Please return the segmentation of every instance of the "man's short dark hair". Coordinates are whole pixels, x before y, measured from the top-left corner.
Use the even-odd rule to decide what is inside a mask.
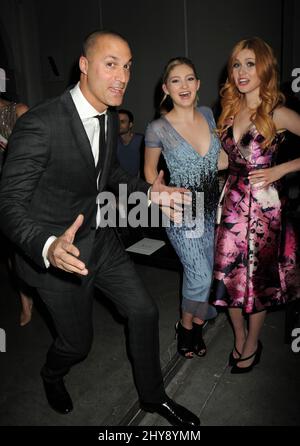
[[[110,30],[96,30],[91,33],[87,35],[83,42],[82,51],[82,55],[86,57],[88,52],[93,46],[98,38],[102,36],[108,35],[113,36],[122,40],[128,44],[129,47],[129,44],[126,38],[117,32]]]
[[[135,122],[134,121],[134,117],[131,111],[130,111],[126,109],[119,109],[118,111],[119,115],[120,113],[125,114],[128,116],[130,124],[131,123]]]

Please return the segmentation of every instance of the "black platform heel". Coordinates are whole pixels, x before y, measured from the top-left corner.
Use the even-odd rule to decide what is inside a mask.
[[[241,374],[249,372],[253,369],[253,367],[259,363],[263,347],[261,341],[258,341],[257,350],[251,355],[245,358],[239,359],[232,368],[231,371],[232,374]],[[248,360],[252,358],[253,357],[255,357],[251,365],[250,363],[250,366],[242,368],[237,365],[240,362]]]
[[[236,365],[236,364],[240,359],[242,355],[241,354],[234,345],[234,348],[232,352],[230,353],[228,362],[229,366],[233,366]],[[234,352],[235,351],[237,355],[238,353],[238,358],[235,358],[233,354]]]
[[[204,357],[207,354],[206,345],[204,341],[202,332],[203,330],[204,323],[200,325],[193,322],[193,350],[196,355],[200,357]]]
[[[177,338],[177,350],[180,355],[187,359],[192,359],[194,356],[189,354],[193,353],[193,329],[187,329],[182,325],[180,321],[178,321],[175,325],[175,338]]]

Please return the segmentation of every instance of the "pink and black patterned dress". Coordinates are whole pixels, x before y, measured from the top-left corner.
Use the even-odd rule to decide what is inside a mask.
[[[282,139],[282,134],[278,134],[270,146],[264,150],[261,146],[263,137],[252,124],[238,142],[234,140],[232,124],[222,136],[222,144],[229,157],[229,175],[226,182],[221,221],[216,232],[215,244],[216,243],[213,292],[212,297],[214,305],[230,307],[242,308],[244,312],[249,314],[264,310],[272,306],[285,303],[289,298],[300,297],[300,280],[296,257],[296,237],[291,225],[287,223],[284,217],[283,199],[280,195],[280,183],[276,182],[262,189],[250,184],[247,178],[249,171],[271,167],[275,164],[277,154]]]

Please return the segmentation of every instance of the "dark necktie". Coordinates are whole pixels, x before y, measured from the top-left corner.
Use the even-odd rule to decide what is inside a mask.
[[[98,161],[96,166],[96,170],[97,180],[100,175],[100,174],[104,164],[106,148],[105,133],[105,114],[95,116],[99,121],[100,128],[99,139],[99,150]]]

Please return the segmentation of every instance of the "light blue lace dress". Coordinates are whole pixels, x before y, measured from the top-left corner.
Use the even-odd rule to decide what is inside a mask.
[[[214,236],[215,216],[219,193],[218,192],[217,162],[220,149],[220,143],[215,131],[216,125],[211,109],[206,107],[200,107],[196,110],[204,116],[209,126],[211,139],[208,152],[202,156],[180,135],[165,117],[161,117],[148,125],[145,136],[145,146],[151,148],[160,147],[170,173],[170,184],[190,189],[193,193],[193,218],[188,220],[186,218],[183,225],[179,226],[172,224],[166,230],[170,241],[181,261],[183,266],[182,305],[182,310],[202,319],[209,319],[216,316],[216,309],[207,303],[208,301],[212,279],[214,251]],[[197,192],[204,192],[198,195]]]

